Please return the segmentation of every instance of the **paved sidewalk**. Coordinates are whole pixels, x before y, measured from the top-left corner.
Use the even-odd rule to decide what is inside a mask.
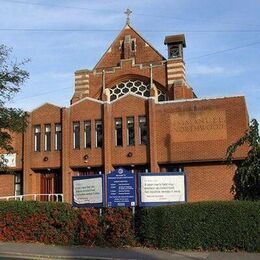
[[[260,254],[248,253],[241,252],[239,253],[207,252],[186,252],[169,250],[165,251],[159,250],[155,250],[144,248],[130,248],[126,249],[106,248],[99,248],[97,247],[91,248],[72,246],[56,246],[39,244],[19,243],[0,243],[0,259],[65,259],[132,259],[156,259],[197,260],[203,259],[212,260],[256,260],[260,259]]]

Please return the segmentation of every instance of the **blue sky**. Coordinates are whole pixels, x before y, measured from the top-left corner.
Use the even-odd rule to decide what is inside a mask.
[[[30,73],[30,78],[9,105],[30,110],[45,102],[49,102],[62,106],[68,106],[74,87],[74,71],[85,68],[92,69],[125,24],[124,10],[129,7],[133,12],[131,19],[132,26],[159,51],[166,57],[167,53],[166,47],[163,43],[165,35],[185,33],[187,46],[185,53],[187,80],[199,97],[208,97],[238,95],[245,95],[250,117],[260,119],[260,1],[220,0],[216,1],[204,0],[141,0],[123,1],[95,0],[0,0],[0,43],[13,48],[13,53],[19,61],[23,58],[30,58],[31,62],[25,66]],[[22,29],[31,29],[26,31]]]

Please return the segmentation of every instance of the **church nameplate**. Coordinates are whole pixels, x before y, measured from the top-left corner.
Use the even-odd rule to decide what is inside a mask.
[[[223,140],[227,138],[226,116],[226,112],[222,110],[203,110],[205,111],[185,112],[181,112],[175,113],[171,115],[171,124],[172,142],[183,142],[200,141]]]

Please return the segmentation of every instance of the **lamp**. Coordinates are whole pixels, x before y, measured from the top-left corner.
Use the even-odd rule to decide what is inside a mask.
[[[127,157],[132,157],[133,155],[132,151],[131,153],[130,151],[127,155]]]
[[[89,158],[89,156],[87,154],[83,156],[83,159],[85,163],[87,163]]]

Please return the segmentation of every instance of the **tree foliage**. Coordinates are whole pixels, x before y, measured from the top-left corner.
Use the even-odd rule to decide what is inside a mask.
[[[11,56],[12,54],[12,49],[8,48],[4,45],[0,45],[0,150],[10,153],[14,151],[12,144],[12,133],[16,132],[20,133],[24,131],[27,124],[26,114],[23,110],[15,108],[11,108],[6,106],[6,102],[10,101],[17,92],[19,92],[21,87],[29,76],[29,74],[26,70],[22,68],[29,60],[24,60],[18,63],[15,58]],[[2,165],[4,160],[0,160],[0,168]]]
[[[233,178],[233,185],[231,190],[235,193],[235,198],[241,200],[260,200],[260,147],[259,124],[255,118],[250,123],[249,127],[244,136],[243,136],[235,143],[229,146],[227,150],[227,163],[232,164],[234,160],[233,156],[239,147],[245,144],[249,145],[249,149],[247,157],[241,162],[239,163]]]

